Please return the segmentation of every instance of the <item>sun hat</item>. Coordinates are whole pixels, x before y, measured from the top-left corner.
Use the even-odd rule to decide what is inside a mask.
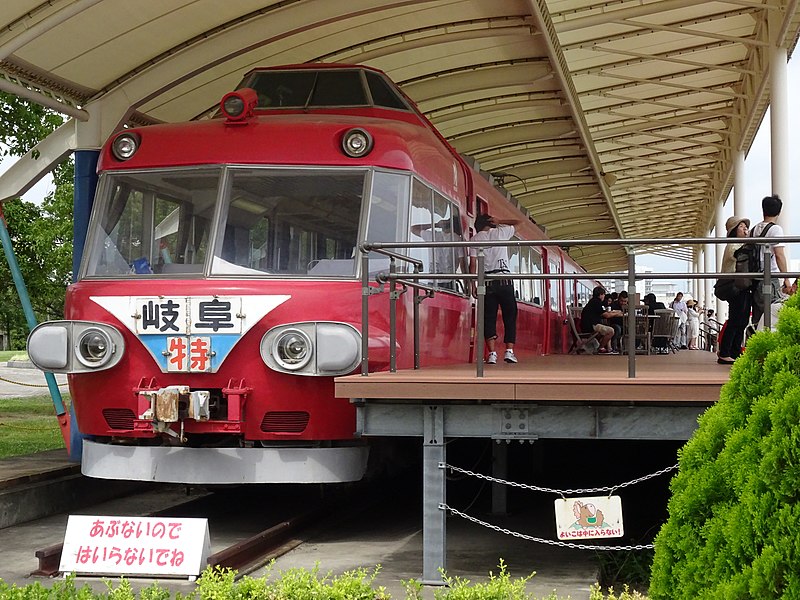
[[[736,216],[730,216],[726,221],[726,231],[729,238],[731,232],[738,227],[739,224],[744,222],[749,230],[750,224],[750,220],[747,218]]]

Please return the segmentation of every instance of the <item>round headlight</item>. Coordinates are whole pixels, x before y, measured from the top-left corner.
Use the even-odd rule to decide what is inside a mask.
[[[91,367],[96,367],[103,366],[111,357],[113,353],[113,344],[106,333],[98,329],[88,329],[80,335],[77,344],[77,356],[80,362],[86,366]]]
[[[352,129],[345,133],[342,142],[342,148],[345,154],[353,158],[359,158],[368,154],[371,150],[373,146],[373,137],[365,130],[358,128]]]
[[[241,96],[231,94],[227,96],[222,103],[222,108],[225,114],[229,117],[238,117],[245,111],[245,103]]]
[[[122,133],[115,138],[112,144],[112,153],[117,160],[124,161],[130,159],[138,149],[140,145],[140,137],[134,133]]]
[[[276,339],[273,346],[273,357],[283,368],[294,370],[304,367],[309,361],[312,355],[312,346],[311,341],[305,333],[299,330],[292,329],[281,333]]]

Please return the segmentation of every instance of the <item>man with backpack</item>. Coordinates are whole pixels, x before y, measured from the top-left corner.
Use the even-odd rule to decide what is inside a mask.
[[[782,227],[776,223],[782,208],[782,200],[776,194],[762,198],[762,208],[763,220],[752,228],[749,237],[780,237],[785,236]],[[778,274],[788,272],[788,263],[783,243],[770,244],[771,254],[771,277],[771,302],[781,299],[791,288],[791,283],[788,277],[779,278]],[[753,287],[752,323],[757,325],[765,310],[763,280],[757,280]],[[763,261],[758,270],[763,272]]]

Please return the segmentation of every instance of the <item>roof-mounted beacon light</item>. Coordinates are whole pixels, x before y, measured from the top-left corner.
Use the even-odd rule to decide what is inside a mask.
[[[125,161],[130,159],[134,155],[141,145],[141,138],[136,132],[122,132],[112,141],[111,149],[113,156],[120,161]]]
[[[221,111],[228,123],[242,123],[253,116],[256,107],[258,103],[258,96],[254,89],[248,88],[241,88],[241,89],[230,92],[223,97],[220,104]]]
[[[347,131],[342,138],[342,149],[345,154],[352,158],[360,158],[365,156],[373,149],[373,137],[366,130],[359,128],[354,128]]]

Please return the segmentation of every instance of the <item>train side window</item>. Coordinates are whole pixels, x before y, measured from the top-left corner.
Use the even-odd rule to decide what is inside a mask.
[[[556,312],[560,310],[561,302],[561,284],[559,279],[549,279],[549,305],[551,310]],[[562,273],[557,261],[551,259],[548,263],[549,269],[549,273],[554,274]]]
[[[413,179],[409,236],[409,242],[420,242],[433,241],[433,193],[431,189],[419,180]],[[409,256],[421,261],[423,265],[421,271],[426,272],[433,272],[432,249],[418,247],[409,249]],[[433,282],[428,280],[421,280],[420,282],[430,286]]]
[[[407,210],[410,193],[409,175],[377,171],[373,173],[367,226],[365,236],[365,241],[372,242],[385,242],[406,241],[407,217]],[[384,255],[371,252],[369,256],[369,267],[370,275],[389,269],[389,258]],[[405,267],[401,263],[397,265],[398,270]]]
[[[537,249],[531,247],[529,250],[529,258],[530,272],[533,274],[540,274],[543,272],[542,265],[542,255]],[[531,300],[533,304],[541,306],[542,304],[542,298],[544,298],[544,280],[540,279],[531,280],[532,296]]]
[[[518,296],[523,302],[530,303],[532,302],[532,280],[520,280],[515,282],[515,289],[517,292]],[[520,273],[531,274],[530,255],[530,247],[520,247]]]
[[[479,197],[476,197],[476,201],[477,215],[484,214],[489,214],[488,204],[487,201]]]
[[[433,234],[431,241],[458,241],[458,236],[454,230],[454,216],[453,212],[454,206],[441,194],[434,192]],[[458,263],[454,248],[436,248],[433,252],[434,263],[432,272],[439,273],[456,273]],[[444,289],[455,290],[455,280],[437,280],[436,285]]]
[[[510,272],[517,274],[521,272],[521,255],[519,247],[509,247],[508,250],[509,261],[508,266]],[[514,289],[516,300],[522,300],[520,282],[518,279],[513,279],[512,282]],[[515,237],[511,239],[519,241],[519,237]]]
[[[370,92],[374,105],[397,109],[408,110],[408,108],[401,98],[391,86],[377,73],[369,71],[365,71]]]

